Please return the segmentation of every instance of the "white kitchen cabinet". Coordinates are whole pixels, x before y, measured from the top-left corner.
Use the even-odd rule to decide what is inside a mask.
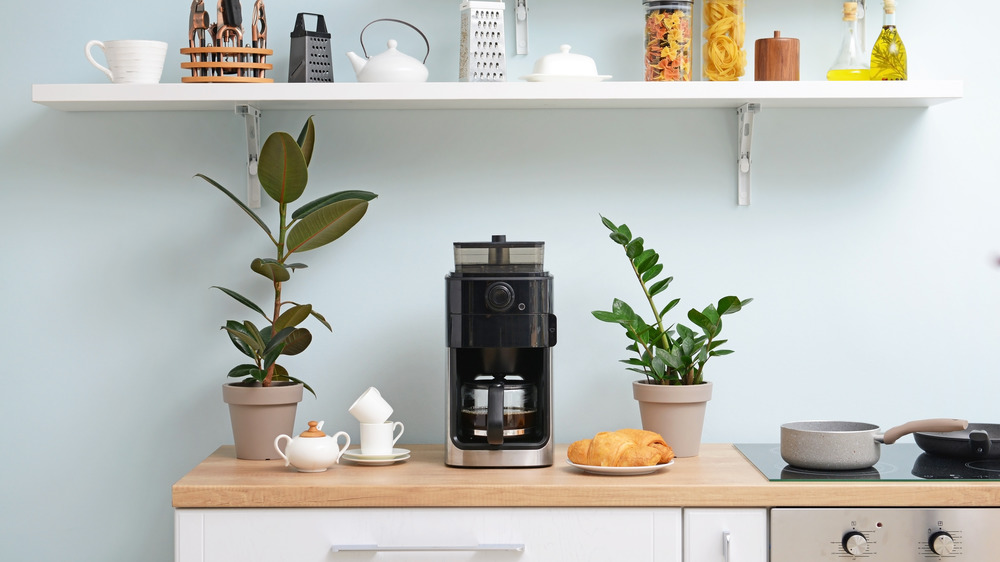
[[[688,562],[768,562],[767,528],[767,510],[763,508],[731,509],[726,508],[685,508],[683,514],[683,561]]]
[[[289,508],[260,509],[233,508],[229,509],[176,509],[176,558],[177,562],[330,561],[372,560],[483,561],[584,561],[627,560],[631,562],[681,562],[681,510],[677,508]]]

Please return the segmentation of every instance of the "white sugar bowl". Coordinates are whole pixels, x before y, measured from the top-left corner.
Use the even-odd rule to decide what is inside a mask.
[[[310,421],[308,430],[293,438],[287,435],[282,434],[275,439],[274,446],[278,453],[285,461],[285,466],[292,466],[301,472],[322,472],[337,463],[350,444],[350,436],[341,430],[332,436],[327,436],[321,429],[324,422]],[[279,444],[283,438],[288,440],[284,453],[280,448]],[[341,435],[346,439],[342,448],[338,444],[338,440]]]

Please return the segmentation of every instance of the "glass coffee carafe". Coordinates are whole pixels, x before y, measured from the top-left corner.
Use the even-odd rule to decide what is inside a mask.
[[[473,381],[463,384],[461,389],[460,432],[464,438],[485,438],[488,444],[497,445],[521,439],[534,439],[538,432],[536,417],[538,409],[538,395],[536,386],[525,381],[517,375],[495,376],[484,375],[478,377]]]

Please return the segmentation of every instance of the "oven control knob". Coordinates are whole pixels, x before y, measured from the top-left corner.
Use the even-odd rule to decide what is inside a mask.
[[[952,536],[948,532],[940,531],[932,534],[929,539],[929,545],[934,554],[943,555],[952,553],[954,549],[954,541]]]
[[[867,539],[861,532],[855,531],[851,531],[844,535],[842,542],[843,549],[849,554],[854,555],[860,555],[864,553],[867,545]]]

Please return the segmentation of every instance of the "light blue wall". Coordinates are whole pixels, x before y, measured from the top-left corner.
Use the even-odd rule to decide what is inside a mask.
[[[683,306],[699,306],[730,292],[756,301],[726,324],[734,355],[716,360],[709,377],[717,383],[703,439],[708,442],[777,441],[780,423],[805,418],[843,418],[892,425],[912,418],[950,416],[995,423],[1000,382],[995,354],[1000,333],[998,77],[989,64],[995,38],[970,31],[994,4],[981,0],[950,4],[902,0],[898,21],[909,52],[912,79],[964,79],[966,98],[928,109],[791,110],[764,107],[756,120],[753,206],[735,207],[735,116],[731,110],[317,112],[318,141],[310,189],[315,196],[335,189],[366,188],[380,193],[362,224],[338,243],[302,259],[311,265],[287,287],[289,297],[311,301],[333,323],[334,335],[317,331],[313,349],[287,365],[314,385],[320,397],[303,400],[296,423],[325,418],[328,427],[358,432],[346,409],[367,385],[380,387],[406,426],[405,443],[439,443],[443,440],[444,277],[452,268],[451,243],[505,233],[512,239],[546,241],[546,266],[554,275],[560,334],[555,352],[556,436],[564,443],[610,428],[639,425],[627,374],[617,362],[625,343],[616,329],[589,316],[617,296],[635,301],[639,293],[597,216],[627,223],[662,254]],[[171,560],[170,485],[232,435],[219,387],[238,356],[217,327],[243,310],[209,286],[223,284],[259,297],[267,290],[245,268],[268,247],[255,226],[222,195],[191,176],[200,171],[242,191],[243,122],[229,112],[65,113],[30,103],[30,84],[103,82],[81,53],[87,39],[150,38],[171,43],[163,81],[178,82],[188,2],[81,2],[7,3],[1,44],[0,203],[4,219],[0,307],[6,325],[0,345],[5,385],[0,400],[0,552],[9,560]],[[527,74],[535,58],[568,42],[618,79],[640,79],[641,2],[531,0],[531,56],[510,61],[511,77]],[[357,32],[376,17],[402,17],[425,29],[431,40],[431,80],[453,80],[457,74],[458,0],[268,3],[278,80],[287,75],[286,49],[295,11],[321,12],[330,19],[337,80],[353,80],[343,52],[358,49]],[[749,0],[749,41],[778,30],[802,40],[802,79],[821,79],[838,43],[838,1]],[[297,131],[309,112],[265,112],[263,131]],[[412,36],[398,34],[403,51],[420,51]]]

